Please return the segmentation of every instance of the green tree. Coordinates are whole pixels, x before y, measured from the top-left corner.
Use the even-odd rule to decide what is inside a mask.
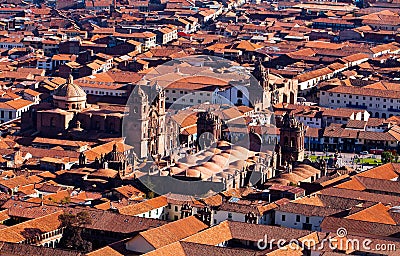
[[[59,244],[60,247],[65,249],[76,250],[84,252],[90,252],[92,249],[92,243],[83,239],[82,236],[82,232],[83,226],[91,224],[91,219],[89,214],[87,211],[83,211],[76,214],[76,215],[68,213],[64,213],[59,216],[59,220],[61,221],[61,224],[64,228],[64,232]]]
[[[393,154],[391,153],[393,152],[388,151],[384,151],[381,156],[382,162],[382,163],[386,164],[385,163],[393,162],[394,158]]]

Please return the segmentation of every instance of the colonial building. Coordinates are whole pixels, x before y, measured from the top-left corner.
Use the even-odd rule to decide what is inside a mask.
[[[294,104],[297,102],[298,86],[298,81],[290,79],[285,79],[277,75],[271,74],[266,70],[261,61],[257,61],[253,73],[254,77],[258,80],[264,91],[263,98],[264,105],[264,109],[269,107],[278,103],[289,103]]]
[[[133,146],[136,154],[139,158],[158,157],[164,157],[170,155],[173,149],[177,147],[178,143],[177,138],[178,138],[179,130],[178,126],[174,120],[166,116],[165,99],[165,93],[163,89],[156,84],[152,86],[148,85],[137,85],[134,89],[129,103],[129,116],[124,124],[124,127],[126,131],[127,143]]]
[[[304,160],[304,155],[305,151],[304,146],[305,126],[300,122],[295,119],[294,116],[288,113],[283,116],[280,126],[280,141],[279,145],[281,157],[281,164],[289,164],[293,162],[300,162]]]
[[[34,130],[45,137],[55,137],[63,135],[69,135],[73,138],[81,138],[90,139],[90,133],[103,133],[120,135],[122,132],[122,120],[125,115],[125,110],[124,106],[108,106],[88,105],[86,99],[86,94],[82,88],[74,83],[72,76],[66,82],[58,87],[53,94],[52,103],[44,102],[34,106],[27,112],[22,114],[22,131],[30,131]]]

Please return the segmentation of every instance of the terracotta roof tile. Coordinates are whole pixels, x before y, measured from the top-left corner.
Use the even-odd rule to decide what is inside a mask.
[[[195,217],[192,216],[172,222],[159,227],[142,232],[141,231],[139,235],[141,236],[150,244],[155,248],[159,248],[185,238],[209,227]]]
[[[385,224],[395,225],[397,224],[389,213],[388,210],[391,208],[379,203],[375,205],[348,216],[344,218],[349,219],[358,220],[362,221],[375,222]]]

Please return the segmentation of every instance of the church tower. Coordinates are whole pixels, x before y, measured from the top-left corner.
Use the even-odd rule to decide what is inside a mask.
[[[132,145],[136,154],[139,158],[145,158],[158,156],[165,157],[165,143],[166,125],[165,121],[166,117],[165,104],[165,94],[162,88],[156,84],[152,86],[148,85],[137,85],[132,92],[132,98],[130,103],[129,118],[129,133],[127,138],[128,144]]]
[[[130,103],[129,118],[130,124],[128,136],[127,140],[129,144],[133,146],[136,154],[140,158],[147,158],[148,128],[148,124],[149,120],[148,111],[150,107],[148,100],[148,95],[144,91],[141,85],[137,85],[133,90],[132,94],[133,96],[132,100]]]
[[[269,73],[265,68],[260,60],[257,60],[255,64],[255,69],[254,67],[253,75],[258,81],[262,89],[261,108],[263,109],[267,109],[271,107],[271,98],[269,80]]]
[[[211,145],[221,139],[222,133],[222,123],[220,118],[209,110],[205,112],[199,112],[197,122],[197,145],[198,149],[203,149]]]
[[[286,113],[283,117],[282,121],[280,125],[280,140],[279,144],[281,152],[281,165],[290,164],[295,162],[304,160],[304,155],[305,151],[304,147],[305,127],[302,123],[296,120],[293,115]]]

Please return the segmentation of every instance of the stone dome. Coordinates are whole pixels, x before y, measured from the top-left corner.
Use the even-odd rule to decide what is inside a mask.
[[[82,97],[86,99],[86,94],[83,89],[79,86],[73,83],[73,79],[71,75],[70,78],[63,84],[58,87],[55,91],[54,96],[59,97],[71,98],[76,97]]]
[[[86,107],[86,94],[84,90],[78,85],[74,84],[72,76],[70,76],[65,83],[61,85],[55,90],[53,95],[53,99],[55,106],[64,109],[82,109]]]

